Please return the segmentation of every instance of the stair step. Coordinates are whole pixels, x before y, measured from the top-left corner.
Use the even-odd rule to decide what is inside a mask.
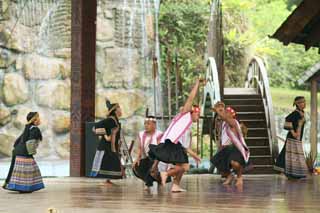
[[[267,127],[266,122],[264,119],[256,119],[254,120],[244,119],[239,121],[242,122],[246,125],[247,128],[252,128],[256,127],[265,128]]]
[[[254,155],[250,156],[250,161],[255,165],[271,165],[273,164],[273,160],[271,155]]]
[[[248,128],[248,133],[247,137],[268,137],[268,132],[267,128]]]
[[[256,89],[252,88],[224,88],[224,93],[225,95],[236,94],[257,94]]]
[[[255,165],[254,164],[254,169],[247,173],[245,174],[274,174],[279,173],[274,170],[272,165],[260,165],[262,166],[258,165],[259,166]]]
[[[261,98],[252,98],[246,99],[232,98],[224,97],[223,102],[227,105],[233,106],[234,105],[262,105],[262,103],[263,103]]]
[[[238,112],[237,115],[237,119],[242,120],[257,119],[265,119],[265,112],[261,111],[262,112]]]
[[[261,99],[261,95],[257,94],[231,94],[227,95],[224,95],[223,98],[226,99],[237,99],[241,100],[250,99]]]
[[[225,105],[228,106],[232,107],[236,112],[259,112],[264,111],[264,106],[262,105]]]
[[[255,156],[260,155],[264,156],[265,155],[270,155],[270,150],[269,146],[249,146],[250,152],[250,154]]]
[[[250,146],[269,146],[269,141],[268,137],[247,137],[245,140],[247,145]]]

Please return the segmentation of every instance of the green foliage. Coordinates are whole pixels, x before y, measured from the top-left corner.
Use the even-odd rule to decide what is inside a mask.
[[[244,73],[244,64],[248,63],[245,59],[254,55],[258,55],[265,59],[268,65],[267,69],[269,73],[269,78],[271,86],[301,89],[306,87],[297,84],[297,82],[304,71],[320,60],[319,54],[316,49],[310,49],[307,53],[302,45],[291,44],[286,46],[274,39],[269,38],[286,19],[294,8],[292,7],[301,1],[287,0],[225,0],[223,9],[225,49],[225,63],[227,67],[227,78],[229,78],[229,86],[239,86],[234,82],[239,82],[243,83]]]
[[[226,87],[243,86],[244,82],[246,64],[248,55],[250,50],[250,45],[254,38],[250,31],[248,30],[249,26],[248,18],[246,14],[252,8],[253,4],[248,1],[230,0],[226,1],[222,1],[223,15],[223,23],[224,45],[225,55],[224,59],[226,78]]]
[[[253,55],[257,55],[263,58],[266,62],[271,86],[278,87],[301,89],[305,89],[304,85],[298,85],[297,81],[304,71],[320,60],[317,48],[306,51],[302,45],[291,44],[286,46],[274,39],[269,38],[286,19],[294,9],[302,0],[222,0],[222,6],[224,45],[224,62],[226,74],[226,86],[236,87],[237,86],[243,86],[248,61]],[[195,78],[205,72],[204,54],[206,51],[206,43],[210,11],[210,0],[164,0],[161,5],[159,25],[160,24],[161,59],[163,70],[162,79],[164,84],[164,88],[167,88],[167,82],[166,71],[169,69],[171,75],[172,89],[171,93],[174,94],[175,71],[176,67],[181,73],[181,78],[183,81],[179,95],[179,101],[183,100]],[[177,63],[174,61],[177,55]]]
[[[194,82],[194,79],[205,72],[204,53],[205,55],[206,42],[208,31],[208,22],[210,14],[210,0],[190,0],[186,1],[176,0],[166,0],[161,3],[159,22],[161,53],[161,60],[163,69],[162,76],[162,81],[164,84],[164,88],[168,88],[167,85],[168,81],[166,73],[169,69],[172,90],[171,93],[175,95],[174,88],[176,79],[175,76],[175,70],[179,70],[183,83],[180,89],[179,100],[184,100],[185,96]]]
[[[291,7],[297,6],[304,0],[288,0],[286,1],[287,5],[287,9],[291,10],[293,8]]]

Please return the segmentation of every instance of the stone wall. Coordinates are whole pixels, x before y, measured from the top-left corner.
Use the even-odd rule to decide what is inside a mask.
[[[12,145],[16,137],[22,132],[26,118],[26,114],[30,111],[39,111],[42,122],[40,127],[44,135],[44,139],[39,148],[39,157],[43,159],[68,159],[69,155],[70,104],[71,42],[71,0],[0,0],[0,142],[0,158],[8,158],[11,154]],[[139,1],[129,0],[125,1],[111,0],[99,0],[98,4],[97,27],[96,90],[96,118],[100,119],[106,117],[105,99],[109,98],[112,102],[119,102],[123,109],[123,118],[122,122],[128,141],[135,137],[136,132],[142,128],[144,114],[146,106],[152,107],[152,91],[151,64],[153,44],[153,20],[151,6],[154,4],[148,1],[148,6]],[[123,2],[128,2],[125,6]]]
[[[152,113],[153,108],[152,71],[152,66],[151,62],[154,52],[154,31],[153,14],[154,10],[150,7],[155,4],[150,1],[127,1],[105,0],[99,2],[97,21],[97,55],[96,108],[96,114],[97,118],[104,118],[106,114],[105,99],[108,98],[113,102],[119,102],[123,111],[122,126],[126,136],[126,141],[131,141],[143,127],[144,116],[147,105]]]
[[[39,148],[39,157],[53,159],[67,159],[69,155],[70,99],[70,46],[71,36],[70,32],[71,26],[71,2],[66,0],[20,0],[14,1],[2,0],[0,6],[0,92],[0,157],[8,157],[11,155],[12,145],[15,139],[22,131],[26,122],[26,114],[30,111],[39,111],[42,123],[40,127],[44,135],[44,139]]]

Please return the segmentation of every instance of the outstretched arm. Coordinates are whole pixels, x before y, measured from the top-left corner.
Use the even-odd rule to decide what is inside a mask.
[[[137,159],[133,162],[133,166],[134,168],[136,164],[137,165],[139,166],[142,154],[142,149],[140,143],[141,145],[140,137],[139,139],[139,143],[140,141],[138,148],[138,154]]]
[[[185,103],[183,107],[182,112],[183,113],[191,111],[192,107],[192,104],[195,97],[198,91],[199,86],[200,82],[200,81],[201,80],[197,79],[195,84],[190,93],[189,94],[188,98]]]

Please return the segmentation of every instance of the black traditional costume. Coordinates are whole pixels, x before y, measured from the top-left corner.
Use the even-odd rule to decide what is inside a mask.
[[[285,144],[276,161],[275,167],[274,168],[279,171],[284,172],[287,177],[292,178],[303,178],[307,176],[308,170],[306,163],[304,154],[302,141],[305,121],[304,112],[297,108],[297,109],[288,115],[285,119],[285,123],[284,128],[289,131],[287,135]],[[292,135],[291,130],[296,132],[300,132],[300,137],[297,139]]]
[[[141,153],[141,158],[139,162],[139,166],[137,163],[133,169],[135,176],[144,181],[147,187],[148,186],[149,187],[153,185],[153,181],[158,181],[159,179],[157,180],[153,178],[150,174],[154,161],[153,159],[149,158],[148,154],[149,150],[149,145],[152,144],[156,146],[158,143],[163,134],[161,131],[157,130],[152,134],[148,134],[144,131],[139,132],[139,137]]]
[[[107,106],[109,110],[107,118],[95,124],[95,130],[98,135],[100,139],[95,156],[91,173],[91,177],[105,178],[110,179],[122,179],[123,175],[119,151],[119,143],[120,139],[121,125],[118,119],[115,114],[116,108],[120,106],[117,104],[112,104],[107,100]],[[114,139],[112,139],[112,135],[113,131],[117,131]],[[114,147],[112,146],[114,142]]]
[[[180,113],[176,116],[175,116],[167,129],[164,134],[159,145],[149,145],[150,150],[149,155],[150,157],[166,163],[173,164],[179,164],[188,163],[188,156],[185,150],[190,147],[190,140],[185,139],[190,136],[191,127],[192,125],[191,112],[186,112],[184,113]]]
[[[24,131],[20,137],[16,140],[14,144],[14,148],[12,154],[12,159],[8,175],[5,181],[3,188],[9,190],[23,192],[31,192],[39,190],[44,188],[44,186],[41,175],[40,171],[36,162],[33,157],[36,152],[39,143],[42,139],[41,130],[36,126],[32,123],[38,118],[39,114],[35,112],[30,112],[27,117],[28,123],[25,127]]]
[[[220,149],[210,160],[213,165],[217,168],[219,172],[225,173],[226,172],[230,172],[231,168],[231,161],[237,161],[240,165],[244,167],[248,164],[250,153],[242,134],[241,129],[239,122],[235,119],[236,125],[236,133],[232,131],[230,126],[227,122],[223,121],[222,125],[221,134],[220,141],[221,139],[221,145]],[[229,108],[230,111],[235,113],[233,109]]]

